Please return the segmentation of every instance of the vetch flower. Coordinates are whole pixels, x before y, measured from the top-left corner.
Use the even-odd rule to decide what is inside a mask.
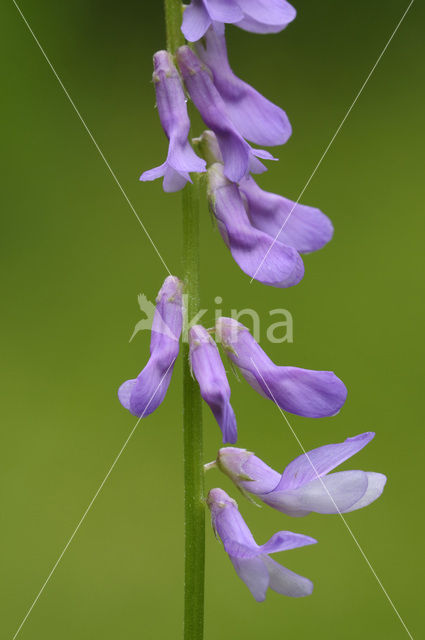
[[[311,581],[287,569],[270,558],[268,554],[313,544],[318,541],[307,536],[286,531],[281,531],[273,535],[268,542],[260,546],[256,543],[248,527],[240,513],[236,502],[222,489],[217,488],[210,491],[207,498],[207,503],[210,509],[213,529],[220,538],[238,575],[248,588],[256,601],[260,602],[265,600],[267,589],[270,588],[278,593],[292,597],[302,597],[312,594],[313,586]]]
[[[260,173],[267,169],[257,158],[274,160],[273,156],[265,150],[253,149],[244,139],[228,116],[225,103],[213,83],[210,72],[191,49],[187,46],[182,46],[177,50],[176,57],[178,65],[191,98],[208,127],[213,130],[216,135],[223,158],[224,164],[224,173],[228,179],[237,182],[249,172]]]
[[[182,31],[186,39],[191,42],[200,40],[212,23],[228,23],[233,24],[247,31],[258,33],[275,33],[284,29],[296,16],[296,10],[285,0],[194,0],[186,7],[183,16]]]
[[[308,253],[320,249],[331,240],[333,233],[333,226],[329,218],[318,209],[294,202],[282,196],[262,190],[250,175],[240,181],[239,188],[247,204],[248,215],[253,225],[264,232],[283,243],[296,249],[301,253]]]
[[[237,437],[236,418],[230,402],[231,393],[226,374],[217,346],[206,329],[200,325],[194,325],[189,332],[190,360],[193,373],[199,384],[201,396],[209,406],[222,431],[224,443],[236,443]]]
[[[231,318],[222,317],[217,320],[216,327],[217,338],[222,344],[228,357],[240,370],[242,374],[251,386],[263,396],[274,401],[281,409],[297,415],[316,418],[335,415],[341,408],[346,400],[347,392],[346,388],[342,381],[331,371],[319,371],[287,366],[279,366],[273,363],[244,325]]]
[[[150,357],[148,362],[137,378],[128,380],[121,385],[118,391],[118,396],[122,405],[134,415],[140,417],[146,417],[156,409],[162,402],[166,394],[172,374],[174,364],[179,352],[179,340],[182,329],[182,283],[177,277],[169,276],[165,280],[159,292],[156,302],[156,307],[151,332]]]
[[[270,146],[284,144],[289,138],[292,131],[290,123],[286,114],[282,109],[268,100],[252,87],[234,74],[229,64],[224,33],[224,27],[221,29],[210,27],[205,35],[205,47],[202,41],[196,44],[197,54],[212,72],[214,84],[224,102],[227,113],[241,135],[255,144]]]
[[[205,172],[205,162],[195,154],[188,141],[190,126],[184,91],[180,78],[171,56],[167,51],[158,51],[154,56],[154,68],[153,79],[155,86],[157,106],[161,123],[169,141],[169,148],[166,161],[161,165],[153,169],[146,171],[141,175],[140,180],[151,181],[164,176],[163,185],[164,191],[169,192],[177,191],[183,188],[187,181],[191,181],[189,172]]]
[[[217,458],[217,466],[230,477],[241,490],[254,495],[270,506],[288,515],[298,517],[308,515],[311,511],[324,514],[347,513],[367,506],[376,500],[382,494],[386,481],[386,476],[379,473],[355,470],[328,473],[364,448],[374,437],[374,432],[367,432],[348,439],[341,443],[322,446],[299,456],[288,465],[282,474],[275,471],[254,454],[243,449],[229,447],[220,449]]]
[[[208,195],[210,206],[216,218],[220,232],[233,257],[241,269],[249,276],[267,285],[283,288],[293,286],[299,283],[304,274],[304,266],[301,258],[296,250],[278,241],[274,242],[270,236],[254,227],[251,223],[246,212],[240,193],[236,184],[229,181],[223,174],[222,164],[216,163],[208,169]]]
[[[308,253],[318,250],[331,240],[333,233],[333,226],[329,218],[318,209],[294,202],[282,196],[262,190],[251,176],[246,176],[239,182],[238,187],[250,223],[257,229],[261,230],[273,239],[302,253]],[[213,131],[205,130],[200,137],[194,138],[192,142],[206,161],[208,169],[214,163],[222,163],[223,161],[216,137]],[[267,254],[266,252],[256,266],[256,269]]]

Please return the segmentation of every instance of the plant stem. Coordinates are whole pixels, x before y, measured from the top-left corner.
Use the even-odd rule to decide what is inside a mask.
[[[204,623],[204,577],[205,555],[205,513],[204,490],[202,411],[201,399],[198,386],[191,374],[189,359],[189,347],[186,335],[183,344],[183,419],[184,465],[185,529],[185,570],[184,593],[184,640],[202,640]],[[199,183],[196,175],[193,185],[187,184],[183,191],[182,209],[183,217],[183,266],[187,313],[187,319],[193,318],[199,309]],[[165,14],[168,51],[173,54],[185,42],[181,32],[182,8],[181,0],[165,0]]]
[[[204,599],[205,530],[204,474],[203,461],[202,405],[198,386],[191,374],[189,359],[189,346],[186,341],[183,345],[183,420],[184,442],[185,528],[185,561],[184,640],[203,640]],[[193,185],[188,184],[183,191],[183,259],[185,278],[185,289],[187,296],[187,317],[192,319],[199,309],[199,207],[198,182],[196,178]]]
[[[170,53],[174,54],[177,48],[185,43],[184,37],[181,31],[182,17],[183,12],[182,9],[182,2],[178,0],[164,0],[165,10],[166,35],[167,49]]]

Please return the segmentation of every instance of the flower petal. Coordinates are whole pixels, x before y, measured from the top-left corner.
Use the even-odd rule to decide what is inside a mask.
[[[268,100],[252,87],[234,74],[229,64],[224,33],[218,33],[212,26],[207,32],[205,38],[206,47],[197,42],[196,51],[203,62],[207,64],[213,75],[214,84],[223,99],[227,112],[240,134],[245,138],[256,144],[269,146],[284,144],[291,135],[291,126],[285,112],[279,107]]]
[[[304,597],[312,594],[313,588],[313,583],[308,579],[295,573],[284,567],[267,556],[263,556],[263,560],[268,571],[269,575],[269,587],[277,593],[291,597]]]
[[[229,497],[227,493],[221,489],[217,488],[210,490],[207,499],[207,503],[211,512],[212,524],[214,529],[222,541],[224,546],[231,541],[241,546],[241,548],[252,548],[257,550],[258,546],[255,541],[249,528],[245,522],[238,509],[237,503]]]
[[[220,232],[233,257],[241,269],[249,276],[267,285],[283,288],[296,285],[302,278],[304,274],[304,266],[298,253],[293,249],[278,242],[273,243],[271,238],[251,225],[245,210],[240,194],[236,185],[225,180],[221,166],[217,163],[211,166],[208,171],[209,189],[209,198],[211,206],[217,219]]]
[[[268,391],[270,396],[280,408],[296,415],[315,418],[335,415],[346,401],[347,391],[343,382],[332,371],[320,371],[304,369],[293,367],[279,367],[275,366],[268,371],[261,372],[263,379],[263,387]]]
[[[240,7],[246,16],[258,22],[270,25],[279,25],[283,28],[296,18],[296,9],[285,0],[237,0]]]
[[[309,417],[324,417],[336,414],[345,402],[347,391],[345,385],[332,371],[317,371],[285,366],[278,366],[274,364],[251,335],[246,327],[232,318],[219,318],[216,323],[216,331],[230,360],[238,367],[245,378],[256,390],[261,389],[263,395],[274,401],[282,409],[298,415]]]
[[[288,25],[283,25],[279,24],[275,25],[271,25],[260,22],[246,15],[241,21],[234,25],[244,30],[249,32],[261,34],[265,34],[278,33],[284,29]]]
[[[162,403],[169,385],[175,361],[179,352],[179,340],[182,328],[182,284],[179,279],[173,276],[168,276],[165,280],[159,292],[152,324],[150,350],[150,357],[145,367],[136,378],[128,380],[121,385],[118,392],[119,399],[123,406],[133,414],[139,417],[145,417],[149,415]]]
[[[306,484],[318,476],[322,476],[335,468],[354,455],[367,445],[375,436],[375,432],[366,432],[357,436],[348,438],[344,442],[335,444],[324,445],[299,456],[288,465],[284,471],[280,482],[276,489],[283,490],[295,489]]]
[[[379,498],[383,491],[387,480],[386,476],[382,474],[373,472],[366,472],[368,480],[368,485],[366,491],[362,497],[350,507],[343,512],[350,512],[367,506]]]
[[[368,478],[366,473],[362,471],[343,471],[317,478],[297,489],[284,491],[277,489],[268,494],[261,496],[262,500],[267,504],[288,515],[295,517],[304,516],[311,512],[330,514],[345,512],[365,495],[368,485]]]
[[[137,379],[131,379],[126,381],[119,387],[118,392],[118,397],[120,402],[125,409],[130,410],[130,400],[132,392],[137,381]]]
[[[129,411],[135,416],[142,417],[146,417],[152,413],[163,401],[169,386],[173,370],[173,364],[166,371],[159,364],[154,356],[151,356],[150,360],[134,382],[129,401]],[[119,395],[120,401],[123,394],[120,386]]]
[[[283,243],[296,249],[303,254],[318,250],[331,240],[333,233],[333,225],[327,216],[322,213],[319,209],[296,203],[282,196],[262,190],[251,177],[247,176],[240,182],[239,187],[247,202],[248,208],[248,214],[253,225]]]
[[[197,156],[188,142],[188,137],[190,125],[184,93],[180,78],[171,55],[166,51],[158,51],[154,56],[154,68],[153,79],[155,88],[158,112],[161,123],[169,141],[169,148],[166,162],[159,166],[142,174],[140,180],[144,181],[153,180],[164,175],[163,187],[166,192],[171,192],[179,190],[190,180],[189,172],[204,172],[206,165],[205,161]]]
[[[263,558],[259,557],[247,559],[234,557],[230,556],[230,559],[239,577],[246,585],[257,602],[261,602],[265,600],[266,594],[269,584],[269,570],[265,563]]]
[[[203,0],[192,0],[191,4],[185,7],[183,15],[183,20],[181,29],[186,39],[190,42],[194,42],[203,37],[211,23],[211,19],[202,1]]]
[[[164,192],[169,193],[173,193],[179,191],[184,187],[187,182],[192,182],[188,173],[184,172],[181,173],[175,170],[171,167],[168,167],[163,180],[163,186]]]
[[[177,50],[176,55],[179,67],[189,93],[202,118],[208,127],[213,130],[216,135],[224,163],[224,173],[229,180],[237,182],[249,171],[251,160],[255,155],[261,155],[261,150],[252,149],[239,133],[227,113],[225,103],[214,85],[209,71],[192,50],[187,46],[182,46]],[[269,158],[270,154],[264,153],[268,155],[263,157]]]
[[[244,15],[238,4],[235,0],[204,0],[208,12],[210,16],[211,20],[221,23],[234,23],[240,21]]]
[[[280,531],[273,535],[270,540],[260,547],[261,553],[266,554],[274,553],[317,543],[317,540],[308,536],[287,531]]]
[[[210,407],[223,433],[223,442],[236,443],[237,437],[236,418],[230,402],[231,393],[226,374],[217,346],[205,328],[200,325],[196,325],[189,330],[190,358],[193,373],[199,384],[202,397]]]

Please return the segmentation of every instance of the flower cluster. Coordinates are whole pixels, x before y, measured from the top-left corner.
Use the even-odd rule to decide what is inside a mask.
[[[273,146],[284,144],[291,135],[292,129],[286,113],[233,73],[228,60],[225,36],[225,23],[232,23],[246,30],[256,32],[281,31],[295,16],[295,10],[283,0],[241,1],[194,0],[184,11],[182,29],[187,39],[195,45],[179,47],[174,57],[164,50],[154,54],[154,79],[159,117],[170,143],[167,158],[163,164],[142,174],[140,180],[145,181],[163,177],[164,191],[179,191],[191,180],[190,173],[207,173],[209,203],[223,238],[237,264],[247,275],[267,285],[284,288],[298,284],[304,275],[304,265],[299,253],[310,253],[321,248],[333,237],[333,224],[319,209],[296,203],[282,196],[266,192],[259,187],[251,175],[262,173],[268,169],[261,160],[276,160],[269,151],[257,148],[251,144]],[[195,142],[202,159],[195,153],[188,140],[190,125],[185,97],[185,89],[208,128]]]
[[[191,181],[190,173],[206,173],[208,201],[220,232],[235,261],[248,276],[270,286],[289,287],[298,284],[304,275],[304,266],[300,254],[319,250],[333,237],[333,224],[319,209],[296,203],[282,196],[262,190],[251,175],[267,171],[262,160],[275,160],[270,152],[251,145],[275,146],[285,143],[291,134],[291,126],[286,113],[233,73],[227,55],[225,25],[230,24],[255,33],[281,32],[295,17],[296,12],[286,0],[193,0],[184,8],[182,31],[190,45],[181,46],[176,52],[158,51],[154,56],[154,80],[159,118],[169,141],[167,158],[163,164],[142,174],[142,181],[163,177],[163,189],[168,192],[178,191]],[[209,407],[221,431],[223,444],[236,444],[238,437],[237,420],[231,404],[231,390],[218,346],[254,390],[286,412],[310,418],[335,416],[345,403],[347,392],[345,385],[332,371],[319,371],[273,363],[245,326],[231,318],[220,317],[212,329],[195,324],[188,331],[190,367],[203,399]],[[358,470],[328,473],[358,452],[372,440],[374,433],[367,432],[338,443],[319,447],[294,459],[280,474],[251,452],[231,446],[220,448],[216,461],[205,466],[215,466],[229,477],[246,497],[251,496],[289,516],[298,517],[314,512],[321,514],[347,513],[369,505],[381,495],[387,478],[383,474]],[[313,538],[288,531],[279,531],[263,545],[258,545],[241,515],[235,501],[218,487],[209,492],[206,502],[211,512],[212,524],[237,573],[257,601],[264,600],[268,588],[286,596],[299,597],[311,594],[313,586],[310,581],[275,562],[269,554],[316,543]],[[144,419],[164,401],[178,353],[183,318],[182,283],[176,276],[169,276],[159,291],[153,323],[149,361],[138,376],[123,383],[118,392],[120,403],[134,415]],[[189,143],[190,123],[187,110],[187,93],[208,129]]]
[[[189,331],[190,364],[202,397],[210,408],[221,430],[223,443],[236,444],[238,436],[235,414],[230,402],[231,391],[224,366],[213,333],[228,358],[237,368],[252,388],[287,412],[303,416],[317,418],[336,415],[344,404],[347,393],[344,383],[331,371],[318,371],[274,364],[244,325],[231,318],[220,317],[212,330],[199,325],[192,326]],[[375,472],[353,471],[329,472],[359,451],[371,441],[375,433],[365,433],[340,443],[322,446],[302,455],[287,466],[283,474],[278,473],[251,452],[236,447],[224,447],[219,450],[215,465],[228,476],[245,495],[251,494],[264,503],[290,516],[304,516],[311,512],[326,514],[343,513],[365,507],[379,497],[385,485],[386,476]],[[236,502],[220,489],[212,489],[207,498],[214,529],[221,539],[236,571],[258,601],[264,600],[268,586],[279,593],[296,597],[308,595],[313,591],[311,582],[276,563],[267,554],[314,543],[312,538],[285,531],[277,533],[266,545],[258,546],[238,510]],[[182,284],[177,277],[169,276],[158,293],[153,325],[149,360],[137,378],[123,382],[118,393],[121,404],[134,415],[143,418],[153,412],[164,400],[179,350],[179,340],[182,328]]]

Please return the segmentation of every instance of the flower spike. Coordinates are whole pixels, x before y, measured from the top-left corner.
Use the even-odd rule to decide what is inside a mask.
[[[154,56],[154,68],[153,79],[155,86],[157,104],[160,121],[169,140],[169,148],[166,161],[158,167],[144,172],[140,177],[140,181],[148,181],[163,177],[163,187],[165,192],[174,192],[183,188],[187,181],[191,181],[189,172],[205,172],[205,162],[195,154],[188,141],[190,126],[184,92],[179,75],[172,60],[172,56],[166,51],[158,51]]]
[[[292,597],[302,597],[312,594],[313,586],[311,581],[287,569],[270,558],[268,554],[313,544],[318,541],[307,536],[286,531],[281,531],[273,535],[271,539],[263,545],[258,545],[253,538],[252,534],[238,510],[237,503],[222,489],[217,488],[210,491],[207,498],[207,503],[210,509],[213,529],[220,538],[238,575],[248,588],[256,601],[260,602],[265,600],[267,589],[270,588],[278,593]]]
[[[166,394],[170,382],[175,361],[179,352],[179,340],[182,329],[182,283],[177,277],[169,276],[165,280],[159,292],[151,332],[150,357],[148,362],[137,378],[128,380],[121,385],[118,391],[118,396],[122,405],[134,415],[140,417],[145,417],[152,413],[162,402]]]
[[[199,325],[195,325],[189,330],[190,360],[193,373],[199,384],[201,396],[210,407],[222,431],[224,443],[236,443],[237,437],[236,418],[230,402],[230,390],[225,371],[217,346],[205,328]]]
[[[279,107],[268,100],[252,87],[234,74],[229,64],[224,32],[224,28],[220,31],[216,28],[210,27],[205,36],[205,46],[200,42],[196,44],[196,50],[199,56],[212,72],[214,84],[225,104],[227,113],[241,135],[248,140],[259,145],[271,146],[284,144],[290,137],[292,129],[286,113]]]
[[[257,157],[274,160],[273,156],[265,150],[253,149],[243,138],[227,114],[225,103],[214,85],[209,71],[192,50],[187,46],[182,46],[177,51],[176,56],[178,65],[191,98],[208,127],[213,130],[217,137],[218,142],[224,161],[224,173],[228,179],[237,182],[249,172],[260,173],[266,170],[265,166],[259,161]]]
[[[218,339],[222,344],[228,357],[240,370],[242,374],[251,386],[262,395],[274,401],[281,409],[297,415],[316,418],[335,415],[341,408],[346,400],[347,392],[345,385],[333,372],[310,370],[293,367],[275,365],[252,336],[246,327],[232,318],[221,317],[217,320],[216,327]]]
[[[380,473],[359,471],[344,471],[328,474],[335,468],[364,448],[374,437],[374,432],[367,432],[348,439],[341,443],[322,446],[300,456],[290,463],[281,475],[253,454],[242,449],[230,447],[220,449],[217,458],[217,466],[232,479],[235,484],[244,492],[254,495],[268,505],[288,515],[298,517],[307,515],[311,512],[324,514],[347,513],[367,506],[379,498],[383,491],[386,481],[386,476]]]

